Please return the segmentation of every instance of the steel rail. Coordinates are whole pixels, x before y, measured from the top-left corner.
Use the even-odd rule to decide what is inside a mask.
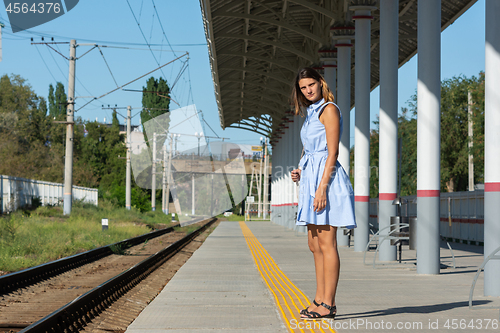
[[[9,293],[17,289],[32,285],[44,280],[48,279],[57,275],[92,262],[109,255],[113,253],[112,248],[125,248],[142,243],[149,239],[152,239],[173,231],[173,228],[179,226],[179,223],[175,223],[167,228],[154,231],[148,233],[140,236],[128,239],[81,253],[70,256],[16,272],[11,273],[0,277],[0,295]]]
[[[114,277],[84,294],[52,313],[20,331],[21,333],[34,332],[38,333],[45,332],[75,332],[80,330],[118,299],[138,284],[152,272],[167,260],[178,252],[186,245],[218,219],[212,217],[205,225],[190,233],[183,238]]]

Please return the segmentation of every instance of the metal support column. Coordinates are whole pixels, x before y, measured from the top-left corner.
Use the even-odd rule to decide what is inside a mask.
[[[153,135],[152,156],[152,182],[151,201],[152,211],[155,211],[156,201],[156,161],[157,157],[156,150],[157,136],[156,131]]]
[[[126,150],[127,148],[126,157],[126,209],[129,210],[131,209],[131,146],[131,110],[131,106],[127,106],[127,139]]]
[[[192,175],[192,215],[195,215],[195,177],[193,172]]]
[[[323,63],[324,77],[325,80],[333,94],[335,99],[337,98],[336,90],[337,88],[337,63],[336,65],[337,57],[337,51],[333,47],[323,48],[318,51],[320,58],[321,62]]]
[[[301,144],[300,129],[301,131],[300,122],[301,116],[293,116],[293,121],[292,126],[294,130],[293,143],[292,141],[293,147],[293,152],[292,157],[293,169],[297,169],[301,156],[302,149]],[[294,226],[294,230],[298,230],[298,226],[296,225],[298,208],[298,198],[300,190],[299,185],[301,181],[293,183],[294,193],[292,204],[293,210],[292,209],[294,220],[293,218]]]
[[[170,134],[170,147],[168,155],[166,182],[167,182],[166,187],[166,209],[165,207],[166,215],[170,213],[169,209],[169,205],[170,191],[173,177],[172,176],[171,171],[173,147],[173,136],[174,135]],[[213,176],[212,174],[212,178],[213,180]]]
[[[441,0],[418,0],[418,76],[417,95],[418,107],[417,130],[417,218],[418,222],[417,233],[417,274],[439,274],[440,268],[439,228],[440,218],[439,212],[440,206],[440,90],[440,55],[441,11]]]
[[[285,117],[284,124],[285,124],[284,129],[283,141],[284,143],[284,163],[285,167],[284,174],[285,196],[285,200],[283,208],[284,212],[286,227],[291,229],[291,215],[290,206],[291,200],[293,196],[293,191],[290,171],[289,170],[292,149],[290,143],[290,129],[288,125],[288,117]]]
[[[369,239],[369,212],[370,166],[369,159],[370,137],[370,64],[371,28],[371,10],[377,9],[375,7],[359,5],[349,7],[356,12],[352,19],[355,20],[355,62],[356,66],[355,75],[355,154],[354,173],[355,211],[357,227],[355,235],[354,251],[359,252],[364,251]]]
[[[268,210],[269,205],[268,200],[268,189],[269,183],[268,185],[269,173],[269,166],[268,145],[268,137],[265,137],[264,145],[265,143],[264,152],[264,195],[263,193],[264,198],[263,203],[264,203],[263,218],[265,221],[268,217]]]
[[[350,119],[351,97],[351,48],[352,46],[350,37],[353,37],[354,31],[354,27],[346,26],[332,27],[333,37],[336,41],[335,47],[337,48],[337,87],[336,104],[338,105],[343,117],[343,133],[339,145],[339,155],[338,160],[348,175],[350,174]],[[342,229],[338,229],[337,236],[337,246],[349,246],[349,236],[345,235]]]
[[[398,18],[398,0],[385,0],[380,3],[380,117],[379,146],[379,228],[381,236],[389,234],[390,217],[396,215],[396,206],[392,205],[392,201],[396,198],[397,186],[397,152],[398,130]],[[392,246],[387,240],[380,245],[379,260],[384,261],[396,261],[396,246]]]
[[[324,78],[333,94],[334,94],[335,102],[338,106],[337,93],[337,50],[334,50],[334,47],[328,47],[330,48],[323,49],[319,51],[320,55],[320,59],[323,63],[324,73]],[[340,246],[348,246],[349,240],[349,236],[344,234],[344,229],[338,228],[337,233],[337,244]],[[342,164],[340,161],[340,156],[341,142],[339,142],[339,162]],[[345,120],[344,120],[344,131],[346,127]],[[347,153],[347,159],[349,156]],[[350,67],[349,70],[350,73]]]
[[[167,177],[166,173],[167,167],[167,152],[166,145],[163,145],[162,150],[163,161],[162,166],[162,211],[165,215],[167,213],[166,210],[166,189]]]
[[[500,14],[500,2],[493,0],[486,0],[486,14],[485,74],[485,170],[484,213],[484,254],[485,258],[500,246],[500,197],[500,148],[500,93],[499,89],[500,83],[500,36],[499,32],[500,24],[498,18]],[[499,281],[500,271],[500,260],[489,260],[484,269],[484,296],[500,296],[500,285]]]

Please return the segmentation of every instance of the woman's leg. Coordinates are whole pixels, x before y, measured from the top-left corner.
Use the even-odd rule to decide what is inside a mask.
[[[317,303],[322,304],[325,291],[324,271],[323,267],[324,259],[319,245],[317,228],[319,227],[317,225],[307,224],[308,230],[308,244],[310,250],[313,254],[315,266],[316,280],[317,285],[315,297]],[[313,302],[309,307],[308,306],[309,311],[315,311],[316,307]]]
[[[337,227],[327,226],[317,226],[317,237],[320,250],[322,254],[323,263],[322,267],[323,267],[324,294],[322,296],[322,301],[326,304],[331,306],[335,305],[335,296],[338,283],[340,268],[340,259],[337,250],[337,244],[336,239]],[[315,311],[322,315],[328,314],[329,310],[324,307],[320,306]]]

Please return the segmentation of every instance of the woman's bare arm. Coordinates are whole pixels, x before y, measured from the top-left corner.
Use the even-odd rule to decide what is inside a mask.
[[[328,151],[328,156],[325,163],[324,173],[318,186],[316,195],[319,201],[325,200],[325,206],[326,204],[326,190],[332,174],[334,173],[339,151],[340,117],[339,111],[335,105],[329,104],[324,109],[320,115],[319,120],[325,127],[326,136]],[[319,208],[325,208],[320,203]]]

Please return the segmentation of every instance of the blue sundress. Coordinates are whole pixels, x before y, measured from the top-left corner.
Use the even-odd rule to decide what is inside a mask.
[[[327,189],[327,200],[326,207],[322,210],[318,212],[314,211],[313,204],[316,190],[322,178],[328,153],[325,127],[319,120],[319,114],[321,110],[329,104],[335,104],[331,102],[325,103],[324,99],[310,105],[307,109],[307,115],[301,130],[300,134],[304,150],[304,154],[299,163],[299,168],[302,168],[299,189],[298,211],[296,225],[304,226],[308,224],[323,225],[331,225],[337,227],[345,227],[351,229],[356,227],[354,208],[354,192],[349,177],[337,159],[335,170],[332,174]],[[339,139],[342,135],[343,127],[342,115],[339,108],[340,118],[340,128]]]

